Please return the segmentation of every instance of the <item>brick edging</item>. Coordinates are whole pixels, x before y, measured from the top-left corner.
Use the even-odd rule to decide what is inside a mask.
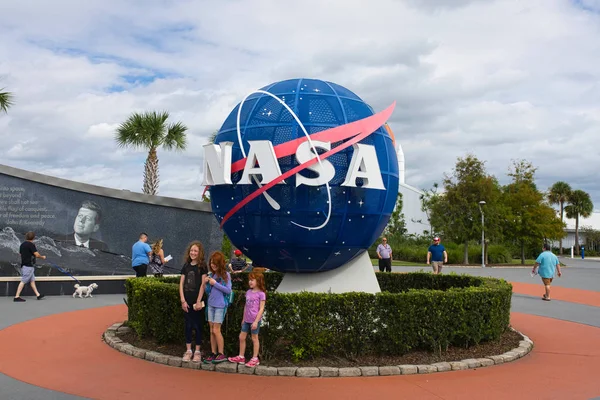
[[[529,338],[511,327],[510,329],[520,334],[523,338],[518,347],[503,354],[474,359],[465,359],[460,361],[442,362],[426,365],[363,366],[338,368],[334,367],[276,367],[260,366],[251,368],[241,365],[228,362],[217,364],[210,364],[187,362],[183,362],[181,358],[162,354],[157,352],[144,350],[122,341],[117,335],[117,330],[122,332],[132,329],[127,327],[122,327],[123,323],[115,323],[104,332],[103,339],[108,345],[121,352],[131,356],[166,365],[192,369],[265,376],[329,377],[385,376],[397,375],[426,374],[430,373],[472,369],[491,366],[510,362],[527,355],[533,348],[533,341]]]

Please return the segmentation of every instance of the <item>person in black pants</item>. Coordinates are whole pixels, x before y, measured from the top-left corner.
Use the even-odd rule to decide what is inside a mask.
[[[197,363],[201,362],[201,350],[203,323],[204,319],[202,314],[202,310],[204,306],[202,299],[204,292],[204,278],[207,273],[207,267],[204,258],[204,249],[200,242],[194,241],[187,247],[185,263],[181,271],[181,275],[179,289],[181,304],[184,312],[185,328],[186,350],[183,357],[183,361],[191,361]],[[195,329],[195,350],[192,354],[192,333]]]
[[[136,273],[136,277],[147,277],[147,269],[149,262],[149,258],[152,253],[152,249],[146,242],[148,241],[148,237],[146,233],[142,232],[139,237],[139,240],[132,247],[132,267]]]
[[[380,243],[377,248],[377,252],[379,260],[379,272],[391,272],[392,260],[392,251],[391,247],[387,243],[387,238],[383,237],[381,245]]]

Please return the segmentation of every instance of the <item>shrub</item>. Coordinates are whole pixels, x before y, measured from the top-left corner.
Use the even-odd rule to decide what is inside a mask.
[[[394,244],[390,242],[393,252],[393,260],[399,260],[420,263],[425,263],[427,258],[427,250],[430,244],[414,243],[402,243]],[[492,264],[510,263],[512,260],[512,251],[508,248],[502,245],[488,245],[488,262]],[[448,264],[464,264],[464,244],[458,244],[450,242],[443,243],[448,255]],[[468,258],[470,264],[481,264],[481,249],[480,244],[470,243],[468,250]],[[376,249],[377,244],[368,249],[371,258],[377,258]]]
[[[330,294],[305,292],[289,294],[269,292],[261,334],[261,356],[265,361],[272,357],[293,360],[330,356],[350,357],[367,354],[383,354],[398,355],[417,349],[440,351],[451,345],[467,347],[482,341],[497,339],[508,328],[512,286],[504,280],[451,274],[437,275],[419,272],[404,274],[376,274],[383,292],[376,295],[361,293]],[[129,306],[129,324],[141,337],[153,337],[160,342],[183,342],[183,313],[180,308],[178,287],[172,279],[139,278],[128,280],[126,284]],[[240,274],[234,285],[236,292],[234,303],[229,307],[222,330],[228,355],[237,352],[238,337],[243,311],[247,274]],[[269,272],[265,276],[271,289],[280,282],[282,274]],[[208,339],[208,324],[204,324],[204,337]]]
[[[512,263],[512,255],[509,249],[501,245],[489,245],[487,249],[488,259],[489,263],[493,264]],[[478,259],[481,260],[481,255]]]

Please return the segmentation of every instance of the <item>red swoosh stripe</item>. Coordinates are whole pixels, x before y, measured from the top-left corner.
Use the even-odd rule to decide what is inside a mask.
[[[344,140],[356,135],[359,132],[364,132],[365,127],[377,126],[374,131],[384,124],[390,117],[395,107],[396,101],[387,108],[381,112],[360,120],[322,131],[310,135],[311,140],[335,142]],[[308,140],[306,135],[297,139],[280,144],[274,147],[276,157],[278,159],[295,153],[299,145]],[[233,173],[243,170],[247,159],[243,158],[233,163],[231,171]]]
[[[395,106],[395,101],[392,105],[383,111],[370,117],[311,135],[311,141],[316,135],[320,135],[324,139],[330,140],[333,142],[343,140],[338,138],[342,136],[346,138],[354,136],[352,139],[328,151],[321,155],[321,160],[325,159],[358,142],[367,137],[380,127],[390,116]],[[225,216],[220,224],[221,227],[238,211],[251,201],[281,181],[310,166],[318,162],[316,157],[290,170],[256,190],[233,207]],[[285,146],[291,143],[294,143],[301,139],[285,143],[276,147]],[[293,154],[295,150],[285,155]],[[335,136],[330,134],[333,130]],[[285,151],[289,151],[286,147]],[[304,141],[307,140],[305,136]]]

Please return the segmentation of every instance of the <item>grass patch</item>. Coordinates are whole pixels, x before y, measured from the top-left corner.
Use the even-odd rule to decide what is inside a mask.
[[[414,262],[397,260],[393,260],[392,262],[392,266],[410,266],[419,267],[426,266],[426,264],[424,263],[418,263]],[[378,259],[374,258],[376,259],[371,259],[373,267],[374,266],[378,266]]]

